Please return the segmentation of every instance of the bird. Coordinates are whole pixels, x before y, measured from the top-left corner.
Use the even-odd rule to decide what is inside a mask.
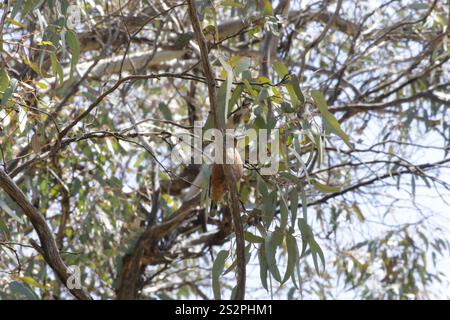
[[[213,163],[211,170],[210,197],[213,202],[218,203],[223,201],[224,197],[228,190],[228,187],[225,179],[224,168],[222,164]],[[241,157],[237,149],[237,141],[238,140],[234,139],[234,145],[226,148],[225,153],[225,166],[231,166],[234,177],[238,182],[242,177],[244,172],[243,169],[243,162]]]
[[[202,168],[184,197],[185,201],[189,200],[199,193],[205,190],[210,198],[211,202],[209,210],[203,210],[204,216],[200,217],[203,232],[207,232],[207,221],[209,216],[213,217],[217,213],[217,204],[224,202],[228,190],[228,186],[226,182],[223,166],[231,166],[234,177],[238,181],[243,177],[244,171],[244,164],[238,150],[236,137],[232,136],[226,141],[234,141],[229,145],[225,144],[225,159],[224,164],[220,163],[204,164]],[[248,122],[249,115],[251,111],[248,105],[244,105],[230,114],[227,120],[226,129],[234,129],[242,122]]]
[[[214,187],[215,199],[223,200],[223,196],[219,197],[220,194],[224,195],[227,191],[224,182],[225,179],[222,165],[213,163],[212,165],[203,164],[197,176],[191,184],[191,186],[184,195],[183,200],[186,201],[190,200],[203,190],[208,188],[208,182],[209,184],[209,190],[211,191],[211,184],[213,175],[212,171],[214,171],[214,181],[217,187]],[[248,105],[244,105],[235,111],[228,117],[226,129],[234,129],[242,122],[247,122],[251,111]],[[234,170],[233,170],[237,180],[241,178],[243,174],[243,161],[236,149],[236,140],[235,138],[234,153],[231,148],[226,150],[226,158],[231,159],[236,157],[236,161],[228,161],[225,163],[235,163]],[[239,161],[242,165],[238,165]],[[224,183],[216,183],[222,181]]]

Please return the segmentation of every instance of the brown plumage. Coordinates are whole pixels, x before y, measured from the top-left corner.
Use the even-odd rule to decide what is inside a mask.
[[[223,168],[221,164],[213,164],[212,166],[211,179],[211,200],[216,203],[221,202],[227,189],[227,186],[225,182],[225,178]]]
[[[225,180],[225,176],[222,164],[213,164],[211,172],[211,200],[216,203],[223,201],[224,196],[228,190],[228,187]],[[236,148],[228,148],[226,151],[226,165],[232,167],[233,172],[237,182],[242,178],[243,174],[243,163],[239,153]]]

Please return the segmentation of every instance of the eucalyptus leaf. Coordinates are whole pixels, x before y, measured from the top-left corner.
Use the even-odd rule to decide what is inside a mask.
[[[224,269],[225,261],[228,256],[229,252],[225,250],[221,250],[218,254],[213,264],[212,271],[212,285],[213,289],[214,297],[216,300],[220,300],[221,298],[220,283],[219,278]]]
[[[353,146],[350,142],[348,135],[342,130],[338,121],[334,116],[329,110],[324,96],[320,91],[315,90],[310,93],[323,118],[326,127],[329,131],[334,133],[340,137],[351,149]]]
[[[281,244],[283,239],[283,235],[282,230],[278,229],[273,232],[270,236],[265,239],[265,248],[266,258],[269,270],[273,277],[279,282],[281,282],[281,276],[277,265],[276,256],[277,249]]]

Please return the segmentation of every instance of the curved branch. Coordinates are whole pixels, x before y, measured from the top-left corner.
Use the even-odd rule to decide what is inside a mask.
[[[31,222],[39,237],[41,246],[40,246],[38,251],[42,254],[46,262],[48,263],[60,280],[76,298],[83,300],[90,300],[91,298],[88,293],[81,289],[71,288],[67,287],[68,280],[71,274],[68,268],[62,259],[58,250],[56,242],[50,229],[46,223],[42,215],[38,211],[30,202],[25,195],[6,173],[1,167],[0,170],[0,186],[16,203],[20,207]]]

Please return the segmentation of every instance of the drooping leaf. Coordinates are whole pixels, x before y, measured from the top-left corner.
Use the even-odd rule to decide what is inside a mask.
[[[300,85],[298,78],[294,75],[290,75],[287,67],[283,63],[279,61],[273,62],[273,66],[276,72],[281,79],[285,78],[289,75],[289,79],[285,86],[289,94],[294,109],[298,109],[299,107],[303,106],[305,102],[305,98],[301,90]]]
[[[234,104],[235,106],[238,101],[238,100],[241,96],[241,95],[244,90],[244,85],[240,84],[241,85],[236,86],[236,88],[234,89],[230,99],[229,106],[231,112],[234,108]]]
[[[303,106],[305,102],[305,98],[301,90],[299,81],[297,76],[293,75],[289,81],[288,84],[289,84],[288,89],[291,87],[297,98],[300,105],[301,106]]]
[[[268,272],[268,266],[266,256],[265,248],[265,244],[261,244],[258,251],[258,258],[260,270],[260,278],[262,286],[267,290],[268,290],[267,280]]]
[[[316,241],[313,233],[310,227],[307,223],[305,219],[301,218],[298,221],[298,225],[301,233],[302,239],[302,250],[300,256],[303,257],[306,252],[306,248],[309,246],[313,260],[316,271],[319,273],[320,271],[317,259],[318,255],[325,269],[325,258],[322,250],[319,245]]]
[[[63,69],[62,68],[55,54],[56,53],[51,52],[50,55],[51,63],[54,76],[59,78],[59,81],[61,85],[64,81]]]
[[[291,233],[287,233],[285,237],[286,244],[287,248],[288,259],[287,263],[286,272],[282,281],[282,283],[284,283],[292,276],[296,266],[297,265],[299,256],[298,255],[298,249],[297,242],[295,238]]]
[[[258,92],[253,88],[247,79],[243,79],[243,82],[248,93],[254,97],[257,97],[258,96]]]
[[[245,260],[247,265],[251,257],[251,254],[250,249],[252,248],[252,244],[248,244],[245,248]],[[228,274],[230,272],[236,267],[237,263],[237,262],[235,259],[233,262],[227,269],[223,274],[224,275]]]
[[[354,148],[350,142],[348,135],[342,130],[338,121],[334,116],[328,109],[328,107],[325,98],[321,92],[317,90],[311,91],[311,95],[323,118],[325,127],[328,132],[332,132],[337,135],[351,148]]]
[[[217,93],[217,111],[218,115],[219,123],[220,126],[225,127],[227,116],[228,109],[227,94],[227,90],[228,84],[227,86],[227,81],[224,81],[220,86]]]
[[[318,265],[317,256],[318,255],[321,261],[324,270],[325,266],[325,260],[324,255],[322,250],[316,241],[312,239],[309,243],[312,255],[315,268],[317,273],[321,272],[320,271],[320,269]]]
[[[308,204],[306,196],[304,189],[303,187],[301,191],[302,210],[303,215],[303,219],[307,220],[307,208]]]
[[[309,244],[310,239],[313,238],[313,235],[311,230],[309,226],[304,218],[299,218],[298,221],[298,226],[301,233],[302,241],[302,249],[300,255],[302,256],[304,255]]]
[[[212,285],[213,289],[214,297],[216,300],[220,300],[221,298],[220,283],[219,278],[222,272],[223,272],[225,261],[228,256],[229,252],[225,250],[221,250],[218,254],[213,264],[212,271]]]
[[[280,189],[280,228],[284,230],[287,224],[288,220],[288,207],[284,196]]]
[[[351,208],[352,208],[352,209],[356,215],[358,219],[362,222],[366,221],[365,220],[365,218],[361,211],[359,207],[356,203],[354,203]]]
[[[265,239],[265,249],[267,262],[269,271],[278,282],[281,282],[281,276],[277,265],[276,258],[276,254],[277,248],[281,245],[283,238],[283,234],[281,230],[277,228],[270,236]]]
[[[297,220],[297,215],[299,202],[298,193],[297,189],[293,188],[289,193],[290,204],[291,214],[291,225],[294,226]]]
[[[217,57],[220,62],[225,70],[226,74],[226,80],[219,89],[218,96],[218,109],[219,117],[222,121],[223,116],[223,126],[225,126],[226,121],[229,111],[229,104],[231,96],[231,92],[233,81],[234,73],[233,75],[233,70],[229,63],[228,63],[218,54]]]
[[[71,61],[70,78],[74,77],[73,76],[73,73],[78,62],[80,54],[80,45],[77,36],[74,31],[70,30],[68,30],[66,34],[66,40],[69,47],[71,51]]]

